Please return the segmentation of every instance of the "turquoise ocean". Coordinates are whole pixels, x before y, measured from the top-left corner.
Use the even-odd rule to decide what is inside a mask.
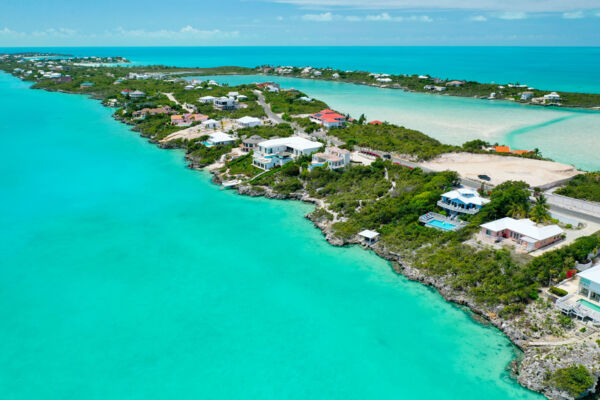
[[[303,217],[312,207],[299,203],[242,197],[211,184],[209,174],[185,169],[181,151],[162,151],[110,117],[112,111],[85,97],[31,90],[28,84],[0,73],[0,131],[5,143],[0,150],[0,204],[3,210],[0,218],[0,399],[195,399],[199,398],[322,399],[542,399],[513,381],[505,368],[519,353],[499,330],[475,322],[469,313],[444,301],[435,291],[395,275],[387,262],[357,247],[337,248],[326,243],[319,231]]]

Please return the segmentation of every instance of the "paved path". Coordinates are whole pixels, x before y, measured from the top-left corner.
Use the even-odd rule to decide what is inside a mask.
[[[258,102],[263,108],[269,119],[273,121],[278,124],[282,123],[286,122],[285,121],[271,110],[270,106],[266,103],[265,98],[262,92],[258,90],[255,90],[254,93],[257,94],[258,98]]]
[[[163,94],[171,101],[178,105],[182,106],[182,108],[183,108],[190,113],[194,113],[195,112],[194,110],[189,108],[187,104],[181,105],[180,103],[175,97],[172,93],[161,93]]]

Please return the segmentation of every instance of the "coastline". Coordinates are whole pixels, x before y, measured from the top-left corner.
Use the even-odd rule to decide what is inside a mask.
[[[379,256],[389,261],[394,272],[403,275],[409,279],[434,288],[440,293],[445,300],[455,304],[465,306],[504,333],[510,340],[514,344],[524,352],[524,358],[519,365],[520,372],[518,380],[520,384],[533,390],[540,391],[551,398],[558,394],[550,392],[546,393],[541,382],[537,381],[522,381],[523,372],[528,372],[528,375],[534,375],[535,370],[523,371],[524,364],[533,368],[534,364],[528,362],[528,348],[522,332],[516,327],[508,323],[492,311],[475,303],[474,300],[459,291],[453,289],[446,283],[444,278],[427,275],[400,258],[400,256],[383,247],[377,245],[371,249]],[[312,198],[305,192],[299,194],[283,195],[268,191],[260,192],[253,190],[251,186],[241,186],[236,189],[238,194],[255,197],[260,196],[275,199],[285,199],[298,200],[314,204],[317,210],[322,204],[322,200]],[[306,216],[315,226],[319,228],[329,243],[335,246],[342,246],[360,244],[355,240],[347,240],[336,236],[327,222],[313,217],[310,214]],[[217,171],[213,170],[214,177],[212,181],[216,184],[222,183]],[[149,141],[163,148],[174,148],[171,146],[164,146],[151,139]],[[90,96],[91,99],[102,100],[100,96]],[[131,125],[115,115],[115,119]],[[66,91],[58,90],[60,92],[72,94],[80,94]],[[193,168],[201,169],[206,167],[192,165]],[[194,159],[188,159],[193,165]],[[141,136],[146,137],[141,131]]]
[[[499,101],[526,106],[533,106],[561,110],[566,110],[570,109],[579,110],[584,110],[600,112],[600,106],[588,107],[575,105],[563,106],[540,104],[529,102],[521,102],[513,101],[503,98],[493,99],[485,98],[487,97],[462,95],[453,93],[436,93],[428,91],[420,91],[411,89],[406,87],[390,85],[386,85],[364,82],[358,82],[340,79],[328,79],[321,77],[293,76],[275,75],[262,72],[258,72],[255,74],[269,77],[273,76],[308,80],[312,80],[341,83],[372,87],[382,89],[400,90],[409,93],[416,93],[437,96],[441,96],[465,98],[470,98],[480,100]],[[253,74],[235,73],[230,75],[255,75]]]

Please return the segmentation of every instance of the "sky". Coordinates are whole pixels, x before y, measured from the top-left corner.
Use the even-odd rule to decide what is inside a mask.
[[[222,0],[218,1],[208,0],[1,0],[0,5],[0,47],[45,46],[264,46],[302,46],[321,45],[332,46],[415,45],[458,46],[483,45],[514,46],[600,46],[600,0]]]

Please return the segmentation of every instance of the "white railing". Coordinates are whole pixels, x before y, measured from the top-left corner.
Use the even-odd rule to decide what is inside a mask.
[[[474,215],[475,214],[480,210],[476,208],[474,208],[468,209],[455,206],[449,203],[444,202],[443,200],[439,200],[437,203],[438,206],[442,208],[461,213]]]

